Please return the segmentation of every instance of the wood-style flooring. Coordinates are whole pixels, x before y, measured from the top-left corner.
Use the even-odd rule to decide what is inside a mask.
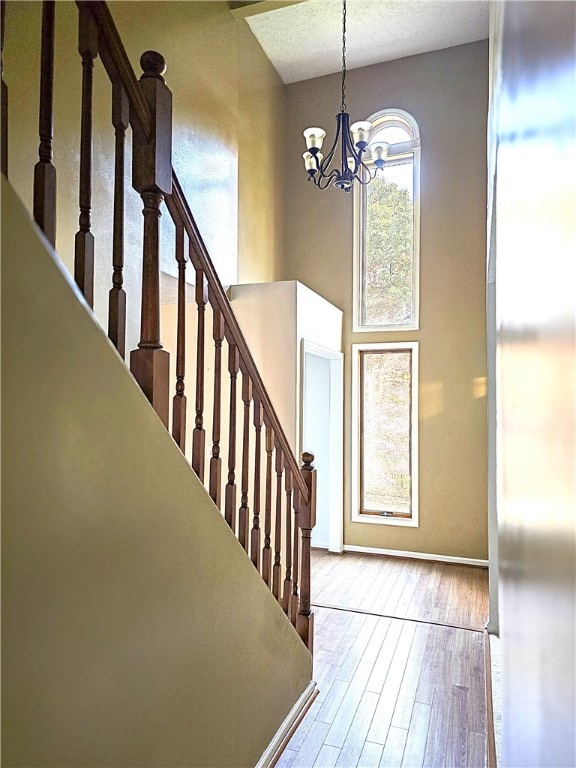
[[[319,551],[313,553],[312,577],[315,624],[314,674],[320,693],[289,742],[277,764],[278,768],[354,768],[401,767],[450,768],[454,766],[484,768],[486,757],[486,715],[483,625],[486,619],[488,594],[486,570],[470,567],[358,554],[334,555]]]
[[[483,568],[428,561],[352,553],[334,554],[321,550],[312,550],[312,602],[317,605],[357,609],[398,618],[408,618],[479,629],[483,629],[488,613],[488,570]]]

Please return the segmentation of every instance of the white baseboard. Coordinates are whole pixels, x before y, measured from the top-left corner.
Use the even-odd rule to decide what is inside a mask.
[[[312,680],[298,699],[283,722],[270,743],[255,766],[255,768],[266,768],[274,764],[284,746],[285,741],[298,722],[300,717],[309,707],[318,692],[316,682]]]
[[[417,552],[383,549],[379,548],[350,545],[344,545],[344,551],[351,552],[393,556],[414,559],[419,559],[483,567],[488,568],[488,560],[476,559]]]

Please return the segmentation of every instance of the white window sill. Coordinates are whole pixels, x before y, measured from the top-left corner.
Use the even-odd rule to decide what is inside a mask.
[[[403,518],[387,516],[373,515],[357,513],[352,515],[352,522],[380,525],[387,525],[419,528],[418,517],[414,515],[410,518]]]
[[[408,324],[384,325],[375,326],[371,325],[363,325],[353,324],[353,333],[390,333],[415,332],[419,331],[419,325],[414,323]]]

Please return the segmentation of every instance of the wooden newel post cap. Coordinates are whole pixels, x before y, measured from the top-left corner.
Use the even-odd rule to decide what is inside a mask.
[[[307,452],[303,452],[302,455],[303,466],[302,467],[303,470],[309,470],[313,469],[312,464],[314,460],[314,454]]]
[[[141,78],[146,78],[151,77],[163,80],[163,75],[166,70],[166,62],[163,56],[159,53],[152,50],[148,50],[143,53],[140,58],[140,65],[143,71]]]
[[[302,457],[303,465],[301,469],[302,476],[307,486],[309,495],[308,504],[300,509],[301,518],[299,521],[299,526],[304,529],[311,529],[315,526],[316,518],[316,471],[312,465],[314,458],[314,454],[307,452],[303,452]]]
[[[133,122],[133,139],[132,184],[135,190],[141,194],[147,191],[159,192],[170,195],[172,191],[172,95],[162,76],[166,69],[166,63],[164,57],[156,51],[148,50],[141,55],[140,62],[143,72],[139,81],[139,88],[148,106],[150,117],[150,125],[143,125],[138,118]]]

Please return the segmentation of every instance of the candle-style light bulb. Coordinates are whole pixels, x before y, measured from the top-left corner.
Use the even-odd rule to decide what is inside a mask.
[[[363,149],[367,146],[369,135],[372,125],[369,121],[359,121],[354,123],[349,127],[355,144],[358,148]]]
[[[321,149],[324,137],[326,136],[326,132],[322,129],[318,127],[310,127],[303,131],[303,135],[306,141],[306,145],[308,150],[315,154]]]
[[[389,146],[389,142],[378,142],[371,145],[370,148],[374,163],[379,167],[383,167],[385,161],[388,153]]]

